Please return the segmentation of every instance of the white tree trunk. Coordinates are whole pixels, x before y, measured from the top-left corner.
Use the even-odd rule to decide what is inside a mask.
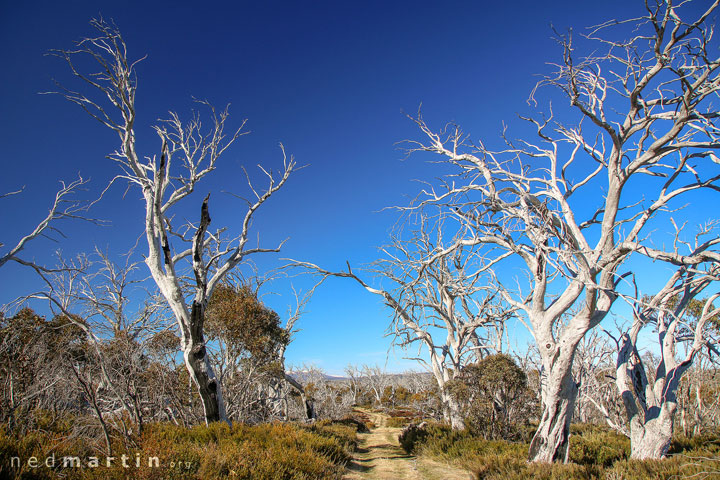
[[[669,449],[672,438],[672,419],[668,418],[663,419],[662,416],[648,421],[643,425],[638,422],[635,424],[631,425],[631,458],[640,460],[649,459],[659,459],[665,457]]]
[[[441,392],[441,397],[443,404],[443,416],[445,421],[450,424],[452,429],[459,431],[465,430],[466,426],[463,417],[458,401],[453,396],[453,395],[443,389]]]
[[[566,461],[569,447],[570,425],[578,392],[578,388],[570,370],[563,373],[550,372],[547,381],[542,384],[542,416],[537,430],[531,442],[529,453],[529,461],[547,463],[562,461]]]

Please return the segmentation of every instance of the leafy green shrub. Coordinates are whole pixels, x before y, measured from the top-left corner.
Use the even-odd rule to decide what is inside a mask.
[[[389,410],[386,412],[391,418],[402,417],[409,418],[413,418],[418,416],[418,413],[414,411],[405,409],[392,409],[394,410]]]
[[[348,426],[353,427],[357,433],[365,433],[369,432],[369,429],[365,421],[364,421],[358,417],[353,416],[349,416],[334,422],[336,423]]]
[[[408,453],[414,453],[417,444],[422,444],[425,438],[431,435],[431,429],[441,428],[439,425],[423,422],[418,425],[413,424],[406,427],[401,433],[398,438],[401,447]]]
[[[456,378],[447,384],[448,390],[462,405],[468,428],[474,432],[488,439],[521,440],[527,424],[536,411],[536,397],[528,388],[526,374],[508,354],[497,354],[488,356],[476,363],[467,365],[461,370]]]
[[[459,460],[463,461],[485,455],[503,456],[508,455],[520,458],[524,461],[527,453],[528,445],[519,443],[500,440],[486,440],[467,431],[454,431],[447,425],[425,422],[421,425],[407,427],[401,435],[399,440],[404,449],[409,453],[413,453],[449,460]]]

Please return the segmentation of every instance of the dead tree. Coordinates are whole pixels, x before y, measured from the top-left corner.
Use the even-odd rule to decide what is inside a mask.
[[[498,340],[494,336],[513,313],[496,295],[485,274],[492,265],[461,237],[449,241],[442,241],[448,227],[442,215],[432,219],[423,214],[419,216],[415,231],[410,232],[409,238],[402,238],[401,232],[394,236],[391,244],[383,249],[384,257],[373,264],[370,270],[381,279],[392,283],[393,289],[389,290],[373,287],[352,272],[349,266],[347,272],[330,272],[308,262],[295,263],[326,277],[333,276],[353,279],[369,292],[380,296],[393,313],[393,319],[387,333],[393,336],[395,344],[405,349],[416,345],[428,355],[429,363],[421,357],[412,358],[422,363],[431,371],[437,383],[443,405],[443,417],[455,429],[461,430],[465,428],[459,404],[446,386],[458,373],[463,365],[486,352],[498,350]]]
[[[720,296],[720,291],[701,301],[698,297],[720,279],[720,252],[713,248],[720,244],[720,238],[716,237],[701,243],[699,235],[693,244],[683,252],[679,247],[681,243],[677,242],[674,254],[683,259],[682,264],[671,276],[662,288],[652,296],[635,298],[633,304],[633,323],[630,329],[619,338],[616,372],[616,383],[626,411],[631,442],[631,457],[637,459],[660,458],[665,456],[670,446],[678,403],[677,395],[680,382],[703,348],[717,354],[717,323],[720,316],[720,307],[714,305]],[[641,331],[649,326],[654,327],[660,354],[660,359],[652,378],[648,378],[645,362],[639,352],[638,337]],[[712,233],[713,229],[703,229],[702,234]]]
[[[661,221],[659,213],[674,207],[687,192],[718,189],[717,152],[720,142],[716,122],[720,116],[715,99],[720,91],[718,50],[710,48],[713,30],[710,19],[720,2],[716,1],[695,18],[682,20],[689,6],[675,7],[671,1],[649,4],[645,16],[623,22],[610,21],[591,30],[586,38],[600,49],[584,58],[577,55],[571,37],[558,38],[564,53],[555,73],[542,80],[539,85],[556,87],[571,106],[561,112],[568,117],[561,121],[552,114],[526,119],[538,136],[514,141],[504,135],[508,147],[500,151],[470,140],[457,126],[438,132],[431,130],[419,114],[415,120],[426,138],[410,146],[410,151],[423,151],[441,155],[455,171],[442,185],[426,187],[416,208],[426,204],[442,205],[469,229],[465,241],[493,251],[497,258],[506,254],[509,266],[523,265],[524,275],[516,279],[498,264],[493,270],[505,300],[523,313],[537,343],[542,359],[542,416],[529,450],[529,460],[539,462],[561,461],[567,458],[569,427],[578,391],[572,368],[577,347],[585,334],[601,322],[618,297],[617,290],[625,273],[620,266],[633,253],[661,261],[681,262],[675,254],[649,248],[647,232]],[[613,27],[632,37],[624,41],[605,38]],[[537,87],[530,98],[534,101],[539,91]]]
[[[157,155],[143,156],[136,149],[136,64],[128,58],[126,45],[117,29],[101,20],[94,20],[90,23],[98,32],[98,36],[81,40],[74,50],[59,50],[52,53],[66,61],[72,73],[93,95],[59,86],[59,93],[118,135],[120,146],[109,157],[122,172],[116,177],[140,189],[145,207],[143,212],[145,235],[148,250],[144,262],[178,323],[185,364],[200,394],[206,422],[227,420],[221,388],[208,357],[203,330],[207,302],[215,287],[228,273],[243,263],[249,255],[265,252],[277,252],[281,248],[249,248],[248,243],[252,218],[262,204],[283,186],[296,166],[295,160],[283,156],[283,167],[279,176],[260,167],[269,180],[266,189],[257,189],[246,173],[251,197],[241,223],[239,235],[229,240],[222,236],[222,230],[210,232],[209,194],[200,207],[197,223],[178,225],[173,215],[179,203],[191,194],[199,181],[215,170],[217,161],[241,134],[242,127],[228,133],[225,129],[228,116],[227,109],[219,112],[206,102],[200,102],[210,111],[210,128],[205,130],[199,114],[184,122],[176,112],[170,112],[169,117],[154,127],[162,145]],[[98,70],[87,74],[78,67],[78,57],[89,59]]]

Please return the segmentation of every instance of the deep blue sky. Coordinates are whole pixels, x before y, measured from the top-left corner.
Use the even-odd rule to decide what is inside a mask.
[[[529,111],[525,101],[538,76],[560,57],[549,25],[561,31],[640,14],[642,3],[614,0],[603,2],[472,2],[314,1],[228,2],[7,2],[0,3],[0,159],[2,166],[0,193],[27,186],[22,196],[2,200],[2,243],[11,244],[43,216],[60,179],[70,180],[79,173],[91,179],[94,192],[118,171],[103,157],[117,147],[115,136],[60,97],[37,94],[53,88],[52,78],[73,85],[61,60],[43,55],[52,48],[70,48],[75,40],[94,33],[88,23],[95,15],[114,20],[127,41],[130,58],[148,57],[138,65],[138,133],[143,155],[154,155],[159,146],[149,126],[169,110],[189,113],[194,95],[220,106],[231,102],[231,123],[247,118],[250,135],[241,137],[190,203],[199,205],[204,191],[213,191],[211,206],[214,226],[239,224],[242,205],[220,191],[244,192],[240,166],[277,166],[280,160],[279,141],[302,164],[310,165],[293,176],[285,189],[260,210],[255,228],[265,246],[290,236],[281,256],[311,261],[336,270],[348,260],[357,267],[378,257],[375,248],[384,243],[395,216],[381,208],[405,203],[419,188],[413,179],[430,179],[439,172],[421,159],[406,160],[395,142],[420,136],[403,112],[414,113],[422,102],[425,119],[435,126],[455,120],[476,137],[497,138],[503,121],[512,125],[518,112]],[[379,301],[352,282],[330,281],[316,293],[287,356],[290,364],[314,363],[332,373],[340,373],[346,364],[384,363],[389,340],[382,337],[389,317]],[[104,228],[72,223],[61,225],[68,238],[55,243],[40,239],[25,255],[46,262],[48,250],[60,247],[68,254],[98,246],[115,254],[128,250],[140,233],[142,206],[134,189],[122,199],[124,188],[115,187],[93,213],[113,223]],[[30,290],[33,278],[15,266],[6,266],[0,274],[0,304]],[[283,315],[288,292],[266,298]],[[412,365],[391,354],[388,368],[398,370]]]

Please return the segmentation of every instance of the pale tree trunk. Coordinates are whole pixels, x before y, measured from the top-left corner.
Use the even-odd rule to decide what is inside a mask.
[[[631,446],[631,458],[640,460],[649,459],[657,459],[665,457],[669,449],[672,438],[672,417],[665,415],[660,415],[659,417],[648,420],[644,422],[637,422],[636,426],[631,426],[630,434]]]
[[[446,422],[450,424],[452,429],[459,431],[465,430],[466,427],[460,407],[459,403],[452,394],[444,390],[441,390],[441,397],[443,404],[443,417]]]
[[[690,268],[682,265],[655,296],[638,303],[633,324],[629,332],[623,334],[618,342],[619,347],[616,368],[616,384],[621,395],[630,426],[631,459],[659,459],[666,456],[673,434],[673,423],[678,407],[677,393],[681,379],[692,365],[702,347],[709,346],[706,329],[709,320],[720,314],[720,308],[715,308],[713,304],[720,296],[720,292],[703,301],[696,300],[696,296],[718,279],[714,269],[704,273],[700,271],[701,258]],[[640,331],[649,323],[654,323],[661,349],[661,358],[656,368],[654,382],[649,382],[643,361],[637,349],[637,342]],[[686,335],[692,341],[683,360],[676,359],[676,348],[683,323],[693,327],[689,330],[692,336]],[[705,243],[693,252],[693,257],[707,248]],[[700,310],[693,313],[691,305]],[[717,237],[712,242],[720,241]]]
[[[542,410],[542,416],[536,432],[531,442],[529,452],[529,461],[546,463],[562,461],[566,461],[569,447],[570,425],[578,392],[578,387],[570,370],[563,372],[551,372],[541,386]]]
[[[283,385],[281,381],[277,379],[272,379],[268,387],[268,400],[270,407],[271,414],[274,418],[278,418],[284,421],[287,421],[287,412],[285,398],[286,394],[284,391]]]
[[[699,374],[696,380],[697,383],[695,387],[696,405],[692,412],[694,412],[693,416],[695,424],[693,427],[693,435],[700,435],[702,432],[702,421],[703,415],[704,405],[701,394],[701,385],[702,385]]]
[[[460,405],[458,401],[448,389],[447,384],[451,379],[450,373],[448,369],[442,362],[434,348],[428,345],[429,349],[432,371],[438,387],[442,404],[443,417],[444,421],[450,424],[452,429],[459,431],[465,430],[466,427]],[[454,369],[455,373],[460,369]],[[425,343],[430,342],[428,338]]]
[[[677,381],[667,379],[659,374],[654,386],[649,384],[637,352],[632,345],[627,345],[620,352],[621,360],[624,356],[625,361],[619,363],[616,376],[625,408],[629,421],[632,459],[658,459],[665,458],[671,442],[673,433],[673,423],[677,407],[677,402],[675,391]],[[678,383],[682,373],[678,368],[670,375],[677,375]],[[626,353],[629,348],[632,353]]]
[[[307,398],[305,391],[302,385],[297,381],[289,375],[286,374],[285,377],[286,381],[294,388],[297,390],[300,395],[304,407],[305,419],[307,421],[314,421],[317,417],[313,401]]]

